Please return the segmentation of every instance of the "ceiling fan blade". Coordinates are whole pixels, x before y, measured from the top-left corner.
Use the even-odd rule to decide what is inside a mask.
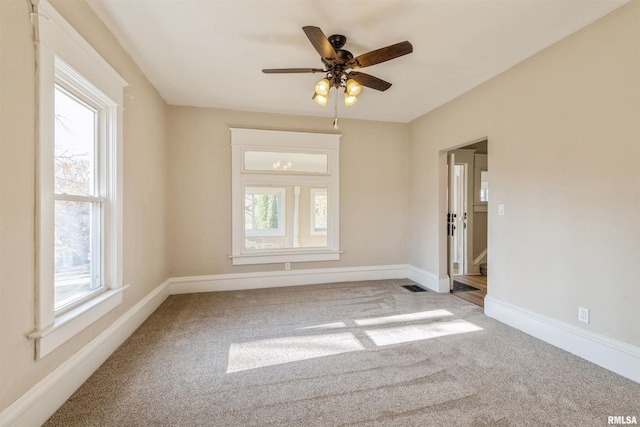
[[[283,68],[281,69],[263,69],[262,72],[266,74],[291,73],[309,73],[326,72],[326,71],[321,69],[315,68]]]
[[[354,68],[361,68],[366,67],[390,60],[411,53],[413,48],[410,42],[406,41],[375,50],[358,56],[359,57],[354,58],[347,63],[347,67]]]
[[[338,58],[336,53],[333,47],[325,35],[319,27],[311,26],[304,26],[303,30],[311,43],[320,55],[322,59],[330,62],[334,61]]]
[[[371,75],[359,72],[352,72],[347,76],[354,80],[363,86],[369,87],[380,91],[384,91],[390,88],[392,84],[376,77]]]

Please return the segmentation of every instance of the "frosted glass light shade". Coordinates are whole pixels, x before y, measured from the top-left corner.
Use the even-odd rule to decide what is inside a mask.
[[[352,96],[356,96],[359,95],[362,90],[362,86],[359,83],[352,79],[348,79],[346,83],[346,93]]]
[[[328,98],[327,96],[316,94],[318,93],[315,93],[312,98],[315,102],[322,106],[326,106]]]
[[[328,94],[331,86],[329,80],[325,78],[321,80],[316,84],[315,89],[315,93],[318,95],[325,96],[325,98]]]
[[[350,106],[354,105],[358,101],[356,96],[350,95],[349,94],[345,92],[345,106]]]

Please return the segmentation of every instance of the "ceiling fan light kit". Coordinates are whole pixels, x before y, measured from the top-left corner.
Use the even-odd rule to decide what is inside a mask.
[[[353,105],[357,103],[358,100],[356,96],[354,95],[349,95],[346,91],[344,95],[345,100],[344,101],[346,106],[348,107]]]
[[[317,83],[315,87],[315,93],[318,95],[324,96],[328,96],[331,85],[330,81],[326,78],[324,78]]]
[[[312,97],[313,100],[317,103],[322,106],[326,106],[328,99],[328,93],[327,91],[327,95],[321,95],[316,92]]]
[[[351,96],[356,96],[360,94],[362,90],[362,86],[359,83],[352,79],[348,79],[346,83],[346,93]]]
[[[263,73],[269,74],[288,73],[313,73],[324,72],[326,76],[315,85],[315,92],[312,98],[315,102],[323,106],[327,104],[329,92],[332,87],[336,89],[344,88],[345,106],[353,106],[357,101],[357,97],[361,92],[363,86],[382,91],[387,90],[392,84],[374,76],[353,70],[373,65],[403,56],[413,51],[412,45],[407,41],[402,42],[379,49],[354,57],[349,51],[342,49],[346,42],[346,37],[342,35],[333,35],[327,38],[319,27],[311,26],[304,26],[303,30],[313,46],[320,55],[324,69],[308,68],[262,69]],[[333,126],[337,127],[337,116]]]

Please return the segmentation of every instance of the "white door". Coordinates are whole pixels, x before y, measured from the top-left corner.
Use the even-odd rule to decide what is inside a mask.
[[[466,274],[467,272],[467,187],[466,164],[455,164],[454,171],[454,184],[453,188],[454,212],[455,216],[454,223],[455,227],[454,238],[454,274]]]
[[[455,238],[456,232],[455,195],[455,153],[448,153],[448,178],[447,201],[447,262],[448,267],[447,270],[450,286],[450,290],[453,290],[454,260],[455,258]]]

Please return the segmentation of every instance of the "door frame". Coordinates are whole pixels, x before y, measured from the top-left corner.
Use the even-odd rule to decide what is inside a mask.
[[[489,140],[489,137],[483,137],[445,149],[441,150],[441,163],[440,186],[439,190],[440,196],[439,210],[440,214],[440,234],[441,238],[439,248],[439,264],[441,271],[447,273],[438,275],[449,283],[449,288],[451,291],[453,284],[453,275],[451,274],[453,265],[450,253],[450,237],[447,232],[449,225],[447,219],[447,215],[449,211],[449,153],[456,151],[464,153],[464,147]],[[468,216],[467,223],[467,267],[473,267],[473,215],[468,215],[473,208],[473,191],[467,191],[467,210]],[[472,169],[468,169],[468,177],[473,177]],[[474,150],[465,150],[473,156]],[[454,164],[459,162],[454,155]]]

